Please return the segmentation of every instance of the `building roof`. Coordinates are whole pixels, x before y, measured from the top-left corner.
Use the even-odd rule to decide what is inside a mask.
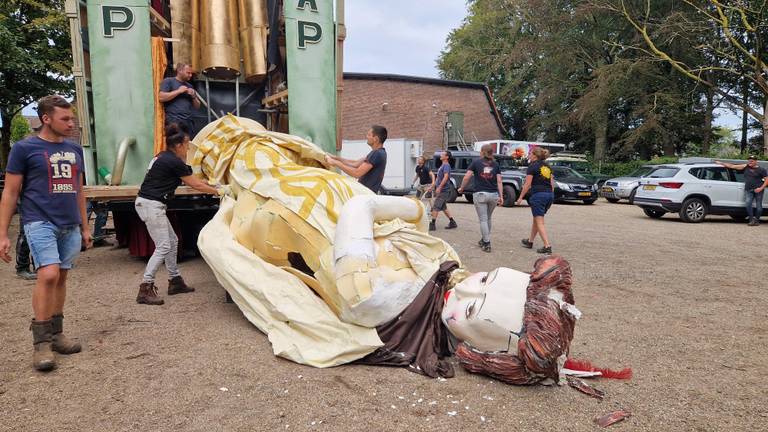
[[[354,72],[344,72],[344,80],[367,80],[390,81],[454,87],[483,90],[490,106],[499,129],[504,133],[508,132],[504,126],[490,90],[486,84],[477,82],[454,80],[450,80],[435,78],[410,76],[394,74],[362,73]]]

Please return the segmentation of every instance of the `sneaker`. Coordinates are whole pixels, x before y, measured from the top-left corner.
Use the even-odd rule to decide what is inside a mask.
[[[551,246],[547,246],[547,247],[538,248],[537,251],[537,253],[544,254],[551,254],[552,252],[552,248]]]
[[[482,248],[485,244],[485,243],[481,238],[477,243],[478,246]]]
[[[429,231],[436,231],[436,226],[434,221],[432,222],[430,222],[429,227]]]
[[[457,228],[458,225],[456,224],[455,220],[450,220],[449,224],[444,228],[447,229],[453,229]]]
[[[755,218],[750,218],[749,223],[748,221],[748,226],[757,226],[759,223],[757,219]]]
[[[489,253],[491,252],[491,244],[489,243],[485,243],[481,248],[484,252]]]
[[[18,277],[24,280],[36,280],[37,278],[37,274],[28,270],[22,270],[16,272],[17,277]]]
[[[524,248],[532,249],[533,247],[533,243],[527,239],[521,239],[521,243]]]

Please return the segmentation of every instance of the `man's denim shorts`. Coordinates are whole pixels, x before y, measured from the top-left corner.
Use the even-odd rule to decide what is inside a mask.
[[[59,227],[50,222],[44,221],[36,221],[24,225],[24,232],[34,260],[35,269],[54,264],[59,264],[60,269],[68,270],[72,268],[75,260],[80,253],[82,240],[80,226],[75,225]]]
[[[539,192],[532,194],[528,201],[531,209],[532,214],[534,217],[541,216],[545,215],[552,204],[554,199],[554,194],[551,192]]]

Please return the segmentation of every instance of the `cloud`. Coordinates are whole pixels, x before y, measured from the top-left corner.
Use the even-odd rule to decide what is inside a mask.
[[[350,72],[388,73],[432,77],[437,77],[436,61],[450,31],[460,26],[467,13],[466,3],[462,0],[390,0],[386,1],[362,0],[348,0],[346,4],[346,16],[347,38],[345,42],[344,63],[344,70]]]

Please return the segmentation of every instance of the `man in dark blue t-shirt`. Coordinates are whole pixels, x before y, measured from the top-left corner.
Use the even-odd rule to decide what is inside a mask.
[[[375,193],[379,193],[384,176],[387,160],[387,153],[383,146],[387,138],[387,130],[383,126],[373,125],[367,134],[367,144],[371,146],[371,150],[366,157],[358,160],[345,159],[337,156],[331,155],[326,155],[326,161],[329,165],[337,167],[347,174],[358,179],[359,183],[364,185]]]
[[[188,133],[193,134],[192,127],[192,111],[200,107],[200,102],[193,87],[189,82],[193,75],[193,71],[190,65],[181,63],[176,66],[177,73],[175,77],[166,78],[161,82],[159,90],[159,100],[163,104],[165,111],[165,124],[176,123],[187,129]]]
[[[16,143],[10,151],[5,186],[0,204],[0,258],[6,262],[11,262],[8,230],[11,218],[16,208],[17,198],[21,196],[21,223],[31,250],[38,277],[32,295],[34,317],[31,327],[34,347],[33,365],[37,370],[48,371],[56,366],[53,350],[60,354],[72,354],[81,351],[81,345],[66,338],[63,333],[63,310],[66,294],[66,277],[83,245],[91,246],[91,235],[87,225],[85,196],[82,192],[83,148],[65,139],[74,131],[74,114],[70,103],[58,95],[43,97],[38,103],[38,115],[43,126],[39,134]]]

